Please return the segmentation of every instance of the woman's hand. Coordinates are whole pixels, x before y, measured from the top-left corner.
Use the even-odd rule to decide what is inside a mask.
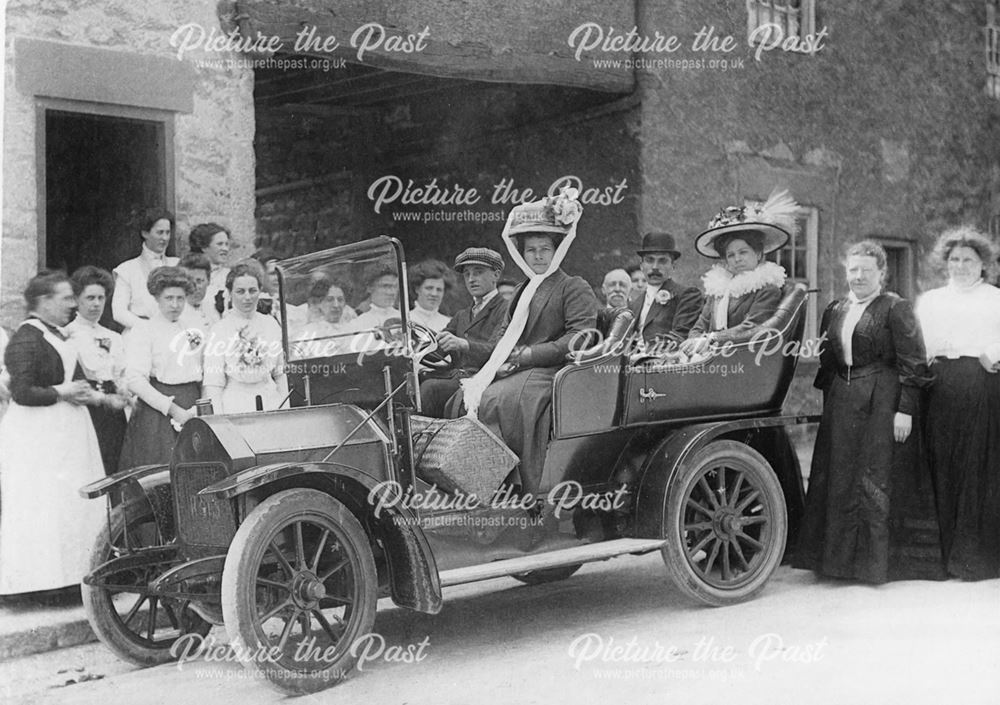
[[[108,408],[114,410],[123,410],[128,406],[128,402],[127,398],[119,394],[105,394],[102,403]]]
[[[910,434],[912,429],[912,419],[911,415],[897,412],[894,417],[894,439],[901,443],[906,441]]]
[[[53,387],[56,391],[59,399],[75,405],[84,405],[93,399],[93,391],[88,383],[83,380],[75,380],[62,383]]]
[[[698,337],[687,339],[680,344],[679,351],[690,357],[700,354],[707,350],[711,342],[709,336],[698,336]]]
[[[174,421],[177,426],[182,426],[189,420],[195,416],[195,413],[193,409],[184,409],[175,404],[171,404],[169,414],[170,418]]]

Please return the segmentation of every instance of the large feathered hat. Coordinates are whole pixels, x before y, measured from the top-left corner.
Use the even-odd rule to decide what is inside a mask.
[[[696,238],[695,246],[698,252],[705,256],[718,259],[723,257],[716,246],[719,236],[744,231],[756,231],[763,237],[764,253],[767,254],[783,247],[790,239],[789,230],[793,228],[798,205],[786,190],[773,192],[765,202],[752,202],[746,205],[724,208],[710,222],[707,229]]]

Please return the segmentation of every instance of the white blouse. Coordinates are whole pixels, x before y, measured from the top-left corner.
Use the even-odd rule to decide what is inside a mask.
[[[850,305],[844,317],[840,333],[842,350],[845,365],[853,366],[853,350],[852,343],[854,331],[864,312],[871,303],[882,292],[877,292],[862,300],[857,298],[851,291],[847,296]]]
[[[138,321],[151,319],[158,311],[158,304],[147,288],[147,281],[151,270],[161,266],[175,266],[178,262],[178,258],[158,255],[150,250],[143,243],[139,257],[121,262],[113,271],[115,278],[112,300],[113,318],[127,329],[136,325]]]
[[[98,323],[93,323],[79,315],[64,329],[71,343],[76,349],[80,365],[88,380],[100,382],[114,382],[119,389],[123,391],[125,364],[125,350],[121,335],[102,326]]]
[[[243,383],[255,384],[278,376],[284,373],[281,327],[273,317],[255,311],[248,319],[234,310],[230,310],[210,331],[205,351],[204,385],[225,388],[228,377]]]
[[[409,321],[422,325],[427,328],[434,331],[442,331],[451,319],[451,318],[436,311],[429,311],[417,305],[409,312]]]
[[[170,322],[158,312],[148,321],[140,321],[125,337],[126,382],[128,389],[153,408],[167,416],[173,398],[157,391],[149,382],[151,377],[162,383],[171,385],[202,381],[202,367],[206,333],[200,328],[186,325],[180,321]]]
[[[915,311],[923,333],[928,359],[940,356],[953,359],[961,357],[979,357],[984,354],[994,363],[1000,358],[1000,290],[981,281],[969,287],[962,287],[952,284],[926,292],[917,300]]]

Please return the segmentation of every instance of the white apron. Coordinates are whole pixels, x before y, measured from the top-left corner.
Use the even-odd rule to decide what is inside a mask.
[[[22,406],[12,401],[0,424],[0,583],[0,595],[60,588],[80,583],[88,568],[90,549],[106,518],[104,501],[83,499],[78,492],[80,486],[105,477],[98,442],[87,408],[62,401],[49,406]],[[45,339],[62,358],[66,381],[72,379],[77,360],[76,353],[71,344],[58,338],[40,323],[30,319],[21,325],[32,325],[42,331]]]

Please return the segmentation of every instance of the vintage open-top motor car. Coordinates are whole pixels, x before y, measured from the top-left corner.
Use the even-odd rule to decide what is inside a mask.
[[[439,486],[429,466],[442,460],[433,444],[448,440],[448,460],[475,473],[488,466],[507,473],[518,459],[478,422],[430,420],[421,416],[418,377],[422,369],[448,365],[431,332],[410,322],[403,247],[392,238],[380,237],[280,263],[280,307],[291,395],[279,411],[195,417],[182,428],[169,465],[136,467],[84,487],[85,497],[108,497],[109,524],[96,540],[90,573],[84,580],[85,605],[95,633],[120,656],[141,665],[167,661],[178,638],[224,623],[240,660],[284,690],[307,693],[331,685],[347,675],[358,658],[351,644],[372,630],[379,597],[427,614],[440,611],[444,587],[507,575],[531,585],[568,577],[584,563],[621,555],[659,552],[676,587],[704,604],[724,605],[748,599],[762,589],[779,563],[803,508],[799,465],[785,428],[804,419],[780,415],[797,360],[789,351],[802,338],[804,288],[791,287],[761,337],[684,364],[658,357],[643,359],[619,344],[630,332],[631,313],[622,311],[599,341],[575,351],[553,381],[552,429],[537,503],[512,499],[511,486],[499,480],[496,494],[471,503],[460,489]],[[399,317],[369,327],[353,324],[346,306],[337,322],[309,327],[324,314],[309,297],[317,282],[332,282],[356,306],[364,296],[366,281],[387,270],[397,275]]]

